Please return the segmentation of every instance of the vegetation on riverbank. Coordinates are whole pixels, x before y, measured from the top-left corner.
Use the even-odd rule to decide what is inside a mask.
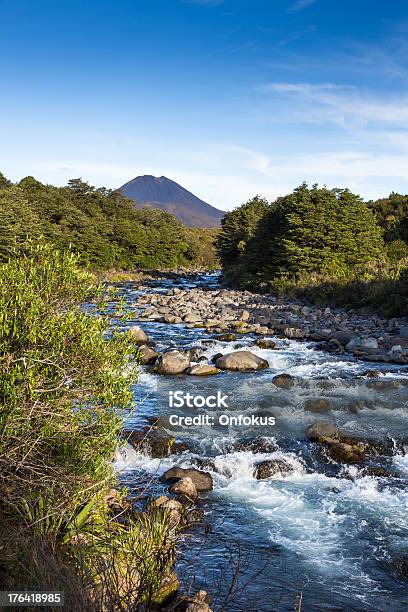
[[[305,299],[313,303],[345,306],[355,308],[373,308],[388,316],[399,316],[408,313],[407,271],[408,263],[408,197],[391,194],[390,198],[366,203],[348,190],[311,187],[303,184],[288,195],[269,203],[257,197],[225,215],[216,243],[226,282],[233,286],[277,293]]]
[[[63,253],[41,241],[35,245],[26,245],[23,252],[0,266],[0,481],[2,494],[0,501],[0,581],[4,589],[64,590],[66,610],[121,610],[138,609],[162,598],[164,586],[169,589],[175,577],[171,573],[174,558],[175,536],[167,515],[159,509],[136,515],[115,487],[117,483],[111,464],[117,445],[121,423],[119,412],[131,403],[130,385],[138,377],[134,362],[135,346],[127,334],[115,333],[108,336],[108,320],[83,310],[82,303],[98,299],[100,292],[91,274],[78,267],[77,257],[69,252]]]
[[[27,238],[33,239],[41,235],[61,250],[71,248],[78,255],[82,265],[95,269],[116,268],[126,270],[137,268],[148,269],[185,267],[190,268],[213,268],[218,266],[213,242],[213,238],[217,230],[211,229],[186,228],[173,215],[150,207],[136,209],[132,201],[122,196],[119,191],[93,187],[79,179],[70,180],[67,187],[57,187],[43,184],[31,177],[27,177],[14,185],[0,174],[0,261],[5,261],[13,250]]]

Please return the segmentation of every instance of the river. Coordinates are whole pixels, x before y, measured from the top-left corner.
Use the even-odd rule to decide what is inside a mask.
[[[154,416],[207,414],[216,417],[217,409],[169,408],[168,391],[215,394],[220,391],[228,397],[228,408],[220,411],[228,415],[267,415],[275,417],[275,426],[204,425],[193,427],[167,426],[178,440],[187,442],[191,451],[164,459],[153,459],[129,449],[116,463],[122,481],[136,498],[148,483],[150,496],[166,493],[168,488],[159,482],[160,475],[171,466],[196,467],[202,459],[214,478],[214,491],[202,496],[203,519],[183,535],[176,569],[185,590],[203,588],[213,595],[213,610],[230,612],[257,611],[293,611],[301,599],[301,610],[375,611],[408,610],[407,585],[395,571],[393,562],[408,555],[408,455],[398,449],[393,456],[373,458],[369,465],[385,468],[388,477],[363,476],[361,467],[340,465],[323,457],[318,448],[305,437],[305,427],[324,417],[304,411],[304,400],[318,396],[331,401],[330,419],[345,433],[372,439],[399,439],[408,434],[408,372],[406,367],[366,363],[344,355],[339,356],[316,350],[314,343],[275,339],[280,350],[266,350],[254,346],[255,336],[247,335],[235,342],[220,342],[205,330],[154,322],[142,322],[142,327],[156,344],[156,350],[201,346],[209,360],[215,353],[225,353],[244,346],[269,361],[270,368],[259,372],[238,373],[226,372],[213,377],[158,376],[141,367],[140,381],[134,387],[135,410],[128,414],[125,424],[126,429],[141,429]],[[131,312],[141,291],[167,291],[176,285],[185,288],[197,286],[217,287],[218,275],[198,275],[195,279],[161,279],[136,289],[132,283],[119,284],[119,290]],[[295,469],[286,477],[256,480],[253,475],[255,463],[268,458],[283,458]],[[233,450],[237,442],[250,441],[263,436],[277,447],[261,454],[246,450]],[[381,380],[395,379],[399,385],[381,390],[369,388],[365,371],[379,370]],[[274,375],[285,372],[295,376],[300,383],[289,389],[280,389],[270,383]],[[133,319],[113,321],[122,330],[138,322],[136,311]]]

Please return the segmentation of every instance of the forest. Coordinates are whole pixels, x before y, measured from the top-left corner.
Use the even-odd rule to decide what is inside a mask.
[[[232,286],[265,292],[290,295],[319,304],[329,304],[355,308],[368,307],[388,316],[399,316],[408,313],[408,197],[394,193],[387,198],[366,202],[347,189],[329,189],[303,183],[291,193],[270,203],[258,195],[225,215],[216,243],[226,282]]]
[[[28,238],[34,240],[41,236],[52,245],[63,250],[69,248],[79,256],[81,265],[94,269],[172,269],[180,267],[199,268],[214,268],[217,264],[213,244],[213,238],[216,230],[210,229],[187,228],[171,214],[148,207],[136,209],[132,201],[122,196],[120,191],[94,187],[79,179],[70,180],[66,187],[58,187],[43,184],[32,177],[27,177],[14,184],[0,173],[0,260],[4,261]]]

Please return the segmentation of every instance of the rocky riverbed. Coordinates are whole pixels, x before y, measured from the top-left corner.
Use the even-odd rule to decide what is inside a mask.
[[[359,314],[342,310],[321,309],[266,295],[262,295],[228,289],[205,289],[200,287],[189,289],[175,287],[164,294],[152,292],[141,295],[134,305],[141,309],[141,321],[163,322],[167,324],[184,324],[190,327],[201,327],[214,334],[224,334],[232,340],[236,335],[253,334],[262,336],[275,335],[288,339],[309,340],[321,343],[319,348],[336,353],[349,352],[365,361],[408,364],[408,318],[387,320],[372,314]]]
[[[301,591],[304,609],[369,610],[406,610],[408,570],[408,465],[407,460],[408,416],[407,319],[385,321],[373,315],[313,308],[267,296],[222,289],[215,276],[160,278],[144,285],[122,284],[118,288],[132,314],[128,321],[116,320],[114,326],[131,331],[142,365],[141,378],[134,390],[135,411],[130,411],[125,424],[126,452],[116,461],[123,481],[137,498],[141,490],[158,505],[166,505],[174,518],[189,524],[177,570],[184,589],[204,589],[213,595],[212,609],[239,612],[253,608],[262,612],[293,610]],[[185,397],[226,395],[227,406],[170,405],[169,397],[177,391]]]

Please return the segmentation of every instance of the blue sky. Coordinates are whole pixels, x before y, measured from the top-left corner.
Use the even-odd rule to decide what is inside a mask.
[[[1,76],[0,169],[14,181],[30,174],[44,181],[60,185],[79,175],[93,184],[115,187],[140,174],[167,175],[215,206],[229,210],[259,192],[270,199],[287,192],[305,180],[333,186],[348,186],[365,197],[383,196],[393,190],[408,193],[408,1],[402,0],[111,0],[0,0],[0,72]]]

